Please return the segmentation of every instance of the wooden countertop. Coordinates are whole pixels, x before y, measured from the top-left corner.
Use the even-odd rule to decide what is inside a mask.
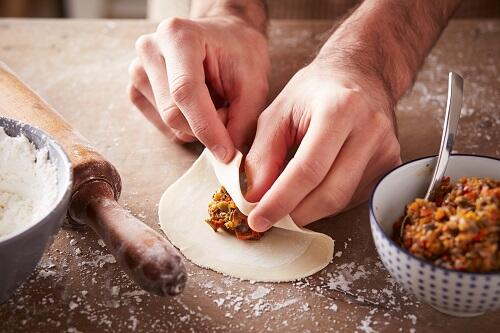
[[[477,318],[463,319],[446,316],[421,303],[395,285],[377,257],[370,234],[367,207],[363,205],[336,217],[316,223],[311,228],[330,234],[336,241],[336,255],[333,262],[320,273],[299,282],[278,284],[242,282],[186,263],[190,274],[186,291],[178,298],[162,298],[147,295],[136,287],[120,269],[92,231],[61,230],[31,278],[5,303],[0,306],[0,331],[56,332],[183,331],[204,332],[299,331],[413,331],[422,332],[434,330],[454,332],[493,331],[500,326],[500,312],[490,313]],[[127,67],[134,55],[134,41],[141,34],[152,31],[156,25],[142,21],[12,20],[0,20],[0,57],[80,131],[117,167],[122,176],[124,188],[121,203],[158,231],[157,203],[163,191],[189,167],[202,149],[197,145],[182,147],[169,142],[135,110],[126,98]],[[466,79],[464,112],[456,145],[456,151],[500,157],[500,21],[453,20],[428,58],[413,88],[398,105],[397,112],[403,159],[407,160],[435,153],[438,147],[447,87],[447,71],[454,70]],[[306,63],[331,23],[303,21],[274,21],[270,30],[270,51],[272,56],[271,97],[275,95],[296,70]]]

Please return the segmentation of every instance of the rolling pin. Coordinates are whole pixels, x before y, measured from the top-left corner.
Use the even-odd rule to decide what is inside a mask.
[[[127,274],[145,290],[161,296],[179,294],[184,288],[187,277],[182,258],[174,247],[161,235],[140,221],[117,203],[121,190],[121,179],[115,167],[96,151],[85,138],[73,128],[50,106],[38,95],[24,84],[4,63],[0,62],[0,115],[18,120],[44,130],[63,147],[71,162],[74,176],[71,201],[67,216],[69,225],[76,228],[88,225],[102,238],[108,248]]]

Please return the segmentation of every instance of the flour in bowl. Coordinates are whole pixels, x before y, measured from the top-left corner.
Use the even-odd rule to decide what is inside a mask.
[[[57,169],[48,159],[48,152],[46,148],[38,149],[24,136],[11,137],[7,135],[2,127],[0,127],[0,237],[13,233],[39,220],[48,214],[53,208],[56,202],[58,194],[57,185]]]

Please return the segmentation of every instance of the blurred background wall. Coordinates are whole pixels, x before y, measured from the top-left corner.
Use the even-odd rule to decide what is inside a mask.
[[[188,16],[190,0],[0,0],[0,16],[5,17],[66,17],[89,18],[148,18],[156,21],[171,16]],[[343,15],[351,8],[357,4],[360,0],[268,0],[270,16],[277,19],[334,19]],[[485,18],[500,17],[500,0],[464,0],[455,17],[470,18]]]
[[[146,18],[148,0],[0,0],[0,16],[5,17],[62,17],[101,18]],[[166,2],[178,2],[175,0],[166,0]]]

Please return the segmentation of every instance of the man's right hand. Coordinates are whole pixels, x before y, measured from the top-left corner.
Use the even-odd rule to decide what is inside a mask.
[[[167,19],[160,24],[155,33],[141,36],[136,42],[137,58],[133,60],[129,67],[130,79],[128,90],[129,97],[136,107],[159,129],[165,133],[172,132],[179,141],[188,142],[199,140],[223,162],[227,162],[232,159],[235,147],[243,151],[251,143],[258,117],[265,105],[268,89],[269,58],[267,48],[267,40],[263,34],[237,17],[228,16],[224,17],[210,17],[192,20],[175,18]]]

